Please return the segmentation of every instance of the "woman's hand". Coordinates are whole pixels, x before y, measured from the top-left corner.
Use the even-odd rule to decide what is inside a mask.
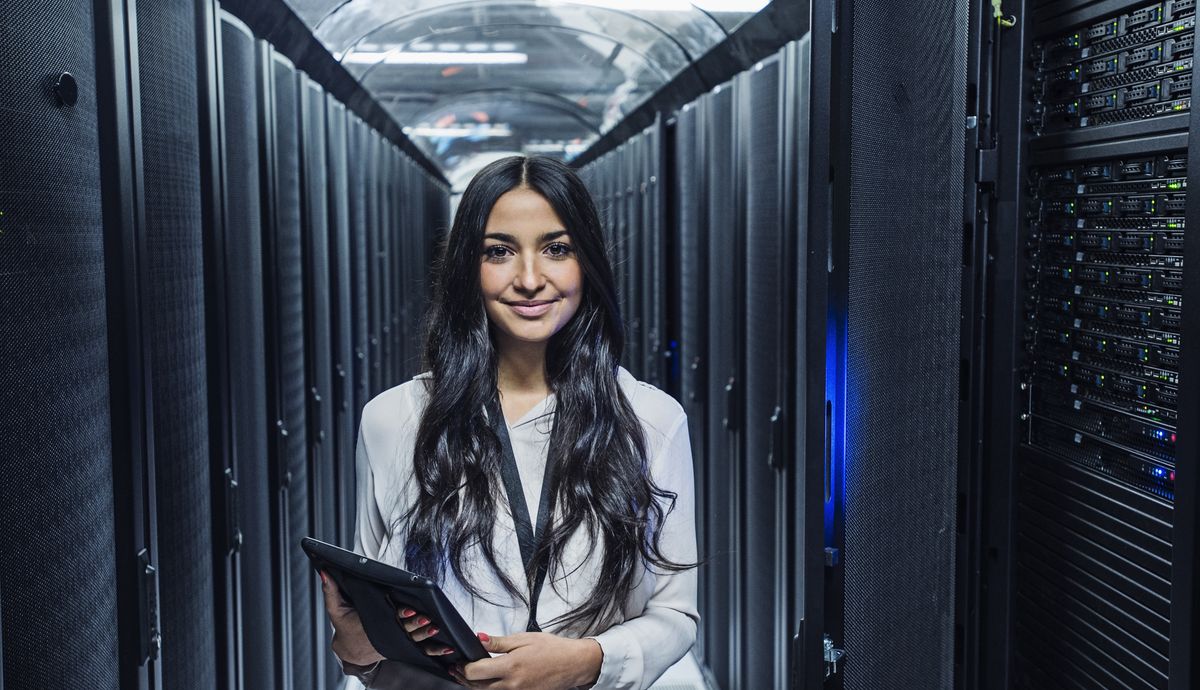
[[[403,608],[397,611],[397,617],[411,639],[422,646],[425,653],[429,656],[435,657],[453,653],[453,649],[435,640],[429,639],[438,633],[438,627],[427,615],[409,608]]]
[[[335,655],[344,662],[360,666],[372,666],[384,658],[375,649],[366,636],[357,610],[345,602],[335,581],[324,572],[321,572],[324,600],[328,616],[335,629],[331,646]]]
[[[461,684],[471,688],[485,688],[489,690],[560,690],[591,685],[598,679],[603,653],[598,641],[590,638],[575,639],[542,632],[532,633],[527,632],[491,638],[484,634],[478,634],[487,651],[504,655],[465,664],[450,671]]]

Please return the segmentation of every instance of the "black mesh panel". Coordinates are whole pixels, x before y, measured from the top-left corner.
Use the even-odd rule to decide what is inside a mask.
[[[845,419],[845,646],[850,659],[844,670],[848,690],[887,688],[950,688],[954,678],[954,573],[959,335],[963,188],[967,2],[925,2],[920,8],[877,0],[854,2],[852,36],[849,281]]]
[[[352,409],[353,413],[353,426],[356,431],[363,407],[369,399],[370,389],[369,364],[369,285],[367,264],[369,255],[368,242],[368,216],[366,128],[363,122],[356,117],[351,117],[348,133],[348,175],[351,262],[352,336],[354,352],[352,379],[354,393]]]
[[[703,243],[707,241],[701,190],[704,154],[697,122],[699,107],[693,103],[679,113],[676,128],[674,198],[678,243],[675,255],[679,263],[674,291],[679,307],[679,358],[681,402],[689,420],[689,429],[697,491],[697,515],[707,515],[706,487],[708,482],[705,447],[705,383],[702,373],[705,362],[705,280]],[[709,569],[703,566],[698,571],[702,622],[700,650],[707,658],[710,639],[709,606],[713,593]],[[701,522],[697,530],[699,552],[703,558],[711,552],[707,527]]]
[[[255,94],[255,40],[242,23],[223,14],[221,26],[223,122],[223,155],[226,163],[223,195],[225,211],[224,261],[227,302],[224,308],[228,338],[229,413],[233,437],[234,461],[239,488],[240,524],[244,542],[238,558],[240,569],[238,585],[241,601],[241,652],[248,661],[244,666],[245,688],[277,688],[274,640],[275,590],[272,577],[268,466],[268,434],[264,296],[261,216],[258,105]]]
[[[723,422],[729,417],[735,426],[738,420],[725,386],[732,377],[741,385],[738,363],[739,310],[734,302],[736,293],[726,287],[738,280],[737,205],[734,197],[733,118],[732,90],[727,86],[702,98],[700,124],[705,140],[707,183],[705,188],[707,224],[707,275],[722,276],[721,280],[708,280],[705,295],[707,364],[704,368],[708,415],[706,427],[707,494],[702,518],[708,541],[709,572],[712,596],[708,600],[706,654],[711,668],[723,688],[737,686],[735,649],[740,629],[736,564],[739,559],[737,533],[737,464],[740,459],[737,436]]]
[[[118,682],[112,476],[105,286],[92,4],[51,0],[39,4],[0,2],[0,104],[4,141],[0,151],[0,371],[0,524],[7,526],[0,553],[3,670],[4,686],[10,690],[75,687],[115,690]],[[70,71],[79,87],[75,106],[57,106],[46,79]]]
[[[282,561],[289,592],[290,628],[291,671],[293,688],[309,688],[313,683],[312,632],[313,628],[312,591],[314,575],[299,544],[310,528],[309,483],[306,418],[304,311],[299,153],[299,100],[297,75],[293,67],[279,56],[273,56],[271,64],[272,77],[274,152],[274,224],[265,230],[271,235],[275,277],[273,315],[276,351],[269,353],[269,361],[278,375],[278,409],[288,435],[280,445],[281,453],[277,460],[284,488],[286,525],[279,537],[283,540]]]
[[[787,302],[781,270],[783,245],[780,211],[779,62],[774,60],[740,76],[736,85],[739,96],[739,141],[746,143],[741,154],[745,172],[745,302],[745,395],[744,532],[746,536],[741,560],[746,603],[743,618],[747,626],[741,645],[743,659],[759,658],[758,652],[778,637],[775,631],[775,581],[777,565],[776,490],[781,478],[769,464],[773,411],[779,403],[780,386],[785,376],[781,349],[782,309]],[[745,665],[742,686],[766,688],[784,684],[784,679],[775,679],[773,664],[758,662]]]
[[[354,278],[351,271],[350,224],[347,167],[347,118],[345,108],[329,97],[327,108],[327,128],[329,191],[329,234],[333,376],[333,397],[330,403],[334,414],[334,459],[336,467],[337,501],[337,544],[350,545],[354,526],[355,438],[352,379],[353,359],[351,286]]]
[[[195,3],[158,1],[137,3],[139,72],[144,176],[145,229],[149,261],[149,283],[144,288],[152,372],[156,465],[160,620],[164,641],[160,667],[164,685],[173,688],[212,688],[216,684],[207,398],[204,331],[203,243],[201,213],[195,17]]]

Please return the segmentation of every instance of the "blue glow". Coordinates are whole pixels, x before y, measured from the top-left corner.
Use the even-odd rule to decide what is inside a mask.
[[[842,548],[836,541],[837,530],[843,518],[844,490],[845,426],[845,406],[844,402],[845,380],[845,339],[846,313],[830,310],[827,315],[826,366],[826,397],[831,415],[830,464],[829,493],[824,505],[824,530],[826,546]]]

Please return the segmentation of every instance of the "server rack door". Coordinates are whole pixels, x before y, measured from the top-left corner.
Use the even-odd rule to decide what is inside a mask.
[[[392,324],[394,361],[392,386],[403,381],[406,360],[405,333],[403,318],[404,308],[404,262],[407,258],[405,250],[405,236],[408,226],[405,221],[413,197],[419,196],[419,190],[408,186],[406,158],[397,148],[395,156],[395,221],[392,246],[393,301]]]
[[[709,567],[711,583],[706,633],[709,665],[722,687],[737,687],[741,677],[740,641],[743,635],[742,593],[744,589],[737,564],[742,558],[740,480],[742,411],[741,333],[743,311],[735,301],[737,292],[729,290],[727,284],[739,284],[742,274],[741,266],[742,244],[737,230],[740,200],[735,189],[735,151],[732,88],[724,84],[700,99],[700,129],[703,134],[706,157],[702,167],[709,172],[704,190],[706,199],[707,275],[724,277],[722,281],[708,280],[705,296],[707,365],[703,373],[706,385],[707,423],[706,461],[707,493],[703,525],[710,538]]]
[[[279,618],[282,688],[311,687],[314,661],[311,655],[313,615],[312,575],[302,551],[297,546],[310,525],[305,378],[305,361],[301,209],[299,167],[299,100],[297,72],[289,61],[263,42],[259,53],[261,118],[265,147],[266,210],[264,226],[264,277],[266,285],[267,368],[271,382],[269,404],[278,432],[272,435],[273,535],[281,608]]]
[[[0,370],[0,473],[0,519],[9,526],[0,555],[4,578],[0,599],[4,685],[8,690],[77,685],[107,689],[118,688],[114,546],[112,452],[99,137],[97,122],[95,27],[91,3],[49,2],[35,5],[7,3],[0,6],[0,23],[5,26],[5,68],[0,71],[0,107],[5,113],[5,144],[0,150],[0,310],[0,354],[5,364]],[[51,565],[39,570],[27,566],[35,561]]]
[[[395,229],[394,205],[395,191],[394,169],[395,165],[393,146],[388,140],[380,139],[380,152],[379,186],[380,194],[380,222],[378,238],[378,253],[375,260],[379,270],[380,308],[380,348],[381,368],[378,393],[391,386],[394,366],[392,331],[393,283],[394,277],[391,265],[392,246]]]
[[[411,247],[420,205],[424,190],[407,157],[401,154],[397,157],[400,163],[397,171],[398,189],[402,190],[398,203],[396,247],[393,269],[396,276],[396,306],[394,328],[396,342],[397,362],[395,385],[414,375],[410,370],[412,324],[408,321],[413,297],[409,292],[414,265]]]
[[[382,154],[383,142],[377,131],[367,128],[367,173],[364,178],[368,196],[367,257],[367,266],[369,285],[369,355],[370,379],[369,398],[381,392],[383,371],[382,354],[382,306],[383,278],[379,261],[382,244],[380,237],[386,224],[382,215],[383,210],[381,181],[386,169]]]
[[[355,115],[350,118],[347,132],[349,205],[350,217],[352,337],[354,356],[351,378],[353,388],[352,425],[357,431],[361,418],[362,409],[370,398],[370,334],[369,245],[369,197],[367,185],[370,179],[368,141],[366,125]]]
[[[802,627],[813,616],[807,603],[822,586],[820,574],[826,565],[824,547],[824,508],[822,478],[825,470],[825,360],[823,350],[827,336],[825,319],[809,315],[814,303],[823,317],[825,306],[820,285],[826,278],[826,256],[814,248],[826,246],[809,201],[811,171],[826,169],[814,156],[810,144],[815,114],[810,95],[812,86],[811,39],[807,36],[786,46],[782,52],[781,103],[781,184],[784,191],[782,207],[786,264],[781,268],[790,279],[784,281],[793,300],[783,334],[792,333],[782,347],[785,359],[791,359],[789,383],[783,390],[782,399],[792,403],[785,407],[782,421],[788,434],[775,429],[772,454],[782,443],[781,481],[785,494],[779,506],[781,563],[777,591],[783,639],[791,646],[785,657],[792,687],[804,687],[814,673],[803,665],[813,662],[818,645],[807,639]]]
[[[355,498],[355,445],[353,373],[354,366],[352,289],[355,279],[351,266],[350,221],[347,144],[347,113],[344,105],[327,96],[327,129],[329,216],[329,236],[333,377],[333,395],[330,403],[333,410],[333,436],[336,495],[335,511],[336,543],[346,546],[352,541]]]
[[[207,402],[200,158],[196,15],[196,1],[178,3],[140,2],[136,4],[137,45],[144,186],[144,227],[149,271],[143,288],[154,403],[154,442],[156,455],[165,459],[156,465],[160,625],[164,641],[159,670],[163,686],[174,688],[212,688],[217,682],[212,578],[213,566]]]
[[[214,239],[220,258],[206,269],[210,300],[223,295],[223,301],[210,307],[210,313],[225,315],[216,326],[223,328],[224,370],[218,373],[224,384],[213,388],[229,392],[220,406],[220,417],[228,435],[227,474],[219,480],[227,490],[225,511],[232,512],[221,554],[231,579],[227,596],[232,609],[223,627],[233,654],[226,677],[233,676],[233,687],[276,687],[278,662],[274,629],[277,607],[273,570],[271,527],[272,486],[269,475],[268,440],[275,430],[268,420],[262,228],[260,105],[255,92],[256,66],[256,42],[248,27],[223,10],[220,14],[220,160],[223,172],[221,194],[223,216]],[[236,494],[228,489],[236,482]]]
[[[663,325],[663,260],[663,235],[661,220],[663,184],[658,184],[661,176],[662,143],[661,130],[663,124],[659,115],[654,125],[645,130],[639,161],[643,169],[640,189],[642,204],[641,220],[639,228],[643,283],[640,297],[645,320],[643,347],[643,367],[646,381],[661,388],[666,388],[662,354],[664,350]]]
[[[786,632],[783,628],[777,574],[784,565],[779,542],[782,535],[778,522],[787,504],[781,472],[785,448],[776,447],[775,436],[782,431],[781,418],[792,363],[784,355],[792,301],[783,267],[790,264],[782,214],[780,60],[774,56],[734,80],[738,111],[737,129],[741,156],[736,169],[745,176],[745,202],[742,208],[746,267],[742,292],[746,325],[742,349],[745,359],[745,452],[743,493],[745,542],[740,560],[746,600],[745,618],[747,629],[740,648],[743,659],[755,658],[758,662],[744,668],[743,687],[777,687],[786,683]],[[774,641],[768,649],[763,640]]]
[[[107,282],[108,331],[113,452],[113,493],[124,498],[114,502],[119,679],[123,687],[156,688],[161,682],[158,662],[161,639],[157,609],[141,603],[158,601],[156,572],[158,555],[155,507],[153,374],[150,360],[148,287],[150,267],[146,233],[139,65],[137,49],[136,12],[119,2],[100,2],[95,4],[96,87],[104,225],[106,275],[115,277]]]
[[[336,541],[333,415],[333,375],[330,265],[329,228],[328,161],[326,147],[325,94],[322,88],[305,75],[300,75],[300,121],[302,216],[302,258],[305,324],[304,341],[306,357],[305,375],[309,482],[306,492],[309,510],[308,534],[327,541]],[[311,655],[316,679],[334,680],[338,664],[330,655],[326,625],[314,625],[311,646],[304,654]],[[312,622],[321,621],[324,616],[323,593],[310,584]]]
[[[702,373],[705,362],[705,298],[706,272],[704,247],[707,243],[705,207],[701,202],[705,175],[703,137],[698,123],[699,106],[693,102],[679,112],[675,127],[675,175],[672,179],[676,245],[674,259],[679,263],[671,289],[679,320],[675,332],[679,337],[680,401],[687,415],[697,489],[697,516],[708,515],[706,498],[708,481],[705,442],[706,419],[705,415],[706,385]],[[702,620],[708,620],[712,585],[708,567],[701,567],[698,572],[698,597]],[[711,552],[710,539],[705,523],[700,522],[697,536],[700,558],[707,558]],[[707,631],[709,627],[706,623],[699,632],[698,651],[699,658],[707,658]]]
[[[621,148],[622,162],[622,177],[625,189],[624,237],[627,291],[630,308],[630,339],[632,349],[629,357],[630,369],[638,379],[645,380],[645,334],[646,324],[643,297],[645,265],[645,253],[642,246],[644,228],[642,224],[643,193],[641,184],[643,168],[640,158],[642,141],[640,134],[634,136]]]
[[[951,687],[954,668],[954,588],[959,348],[962,238],[967,2],[939,3],[925,7],[921,24],[897,24],[908,10],[890,2],[854,1],[852,17],[839,18],[839,30],[850,42],[848,185],[835,191],[846,199],[848,233],[841,237],[849,260],[837,269],[847,284],[844,433],[845,642],[850,658],[841,674],[846,688],[913,687]],[[903,184],[896,184],[896,171],[906,171]]]

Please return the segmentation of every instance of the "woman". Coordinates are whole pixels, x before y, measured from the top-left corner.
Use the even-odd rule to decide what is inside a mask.
[[[560,690],[573,687],[646,688],[693,645],[697,627],[693,474],[686,416],[672,398],[619,366],[624,331],[597,214],[586,187],[569,167],[547,158],[513,156],[492,163],[477,174],[466,189],[434,275],[434,301],[428,317],[424,354],[429,371],[372,399],[363,410],[357,453],[357,552],[434,578],[494,657],[451,669],[459,683],[470,687]],[[346,606],[331,579],[323,576],[327,609],[335,629],[333,648],[347,673],[358,675],[370,687],[385,687],[398,670],[369,645],[354,610]],[[423,612],[397,611],[409,634],[433,657],[450,651],[429,638],[438,628]]]

